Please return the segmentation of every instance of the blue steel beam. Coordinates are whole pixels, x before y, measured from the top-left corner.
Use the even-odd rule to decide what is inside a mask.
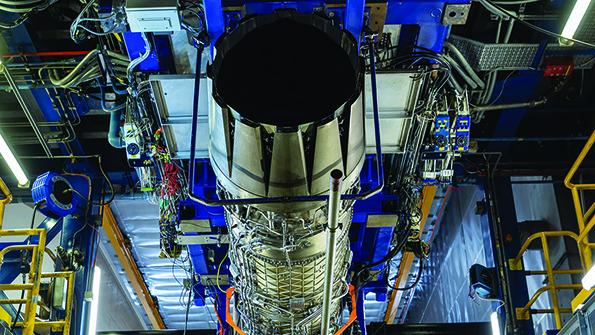
[[[419,31],[416,40],[416,45],[422,47],[432,50],[436,52],[441,52],[443,44],[450,31],[450,26],[442,24],[442,18],[444,9],[447,4],[470,4],[469,0],[432,1],[422,0],[414,0],[398,1],[394,0],[388,2],[385,24],[414,25],[419,26]]]
[[[358,48],[361,41],[361,36],[364,23],[365,0],[347,0],[346,5],[345,19],[344,28],[352,34],[354,38],[358,41]]]
[[[214,48],[215,44],[219,38],[225,31],[225,25],[223,11],[222,0],[204,0],[203,5],[204,9],[208,35],[210,40],[210,45],[211,57],[214,58]]]

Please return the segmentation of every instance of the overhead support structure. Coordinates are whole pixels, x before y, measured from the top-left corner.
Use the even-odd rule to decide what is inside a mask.
[[[121,264],[136,294],[154,329],[165,329],[166,327],[156,304],[153,300],[134,258],[126,244],[126,241],[110,208],[109,205],[104,205],[103,216],[103,226]]]
[[[44,137],[33,116],[28,106],[20,92],[20,90],[7,67],[0,63],[0,70],[4,75],[24,113],[38,140],[45,153],[48,157],[52,157],[53,155],[48,145],[47,141]]]

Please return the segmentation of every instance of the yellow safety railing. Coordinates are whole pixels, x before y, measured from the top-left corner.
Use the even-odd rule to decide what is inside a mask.
[[[572,182],[576,173],[589,153],[595,142],[595,130],[593,132],[566,176],[564,182],[565,186],[571,190],[576,215],[579,229],[579,241],[581,249],[581,253],[585,259],[585,264],[587,268],[590,268],[592,264],[592,255],[591,250],[595,245],[595,244],[589,242],[588,235],[595,225],[595,216],[592,215],[595,213],[595,202],[590,205],[587,211],[584,210],[581,198],[581,192],[588,190],[595,190],[595,184],[576,184]]]
[[[0,200],[0,230],[2,229],[3,223],[4,214],[5,210],[5,206],[11,202],[13,197],[12,198],[12,194],[7,186],[1,178],[0,179],[0,190],[3,194],[4,195],[4,199]]]
[[[572,309],[560,308],[558,290],[579,290],[583,288],[581,284],[557,284],[554,276],[565,274],[582,274],[592,266],[592,256],[591,249],[595,247],[595,243],[590,243],[587,237],[595,225],[595,203],[591,204],[585,212],[581,201],[581,192],[585,190],[595,190],[595,184],[574,184],[572,180],[590,151],[595,142],[595,130],[593,132],[566,176],[564,182],[567,188],[571,189],[578,225],[578,234],[570,231],[555,231],[539,232],[529,236],[514,259],[509,260],[509,266],[511,270],[523,270],[522,263],[522,257],[534,241],[540,239],[546,270],[525,271],[525,275],[547,275],[547,285],[538,289],[525,306],[516,309],[516,318],[522,320],[528,320],[532,314],[554,314],[555,321],[557,330],[562,328],[562,313],[572,313]],[[577,243],[578,253],[581,259],[582,269],[554,270],[550,256],[550,251],[547,239],[552,237],[561,238],[571,238]],[[535,309],[531,308],[541,294],[549,291],[552,308],[546,309]]]
[[[548,285],[538,289],[524,307],[516,308],[516,318],[522,320],[528,320],[532,314],[545,314],[550,313],[554,314],[556,326],[559,330],[562,326],[562,313],[571,313],[572,309],[566,309],[560,308],[558,293],[559,290],[574,290],[582,288],[580,284],[557,284],[554,276],[564,274],[579,274],[584,272],[584,259],[581,256],[581,262],[583,268],[579,269],[561,270],[554,270],[550,256],[550,251],[548,245],[548,238],[553,237],[564,237],[571,238],[577,243],[577,247],[580,248],[579,243],[579,237],[576,233],[568,231],[549,231],[532,234],[524,243],[515,258],[509,261],[510,268],[514,270],[522,270],[522,259],[523,255],[534,241],[540,240],[543,251],[546,270],[527,271],[525,275],[547,275]],[[552,302],[552,309],[531,309],[532,306],[542,293],[549,291]]]
[[[29,243],[12,245],[0,249],[0,264],[2,264],[6,254],[13,252],[26,252],[30,258],[29,271],[26,275],[24,283],[20,284],[0,284],[0,291],[20,291],[25,293],[23,299],[0,299],[0,309],[4,305],[22,304],[24,311],[21,321],[14,322],[15,328],[22,330],[22,335],[33,335],[36,330],[49,329],[53,332],[61,332],[65,335],[69,335],[72,309],[75,277],[74,272],[59,272],[43,273],[43,260],[46,249],[46,229],[19,229],[3,230],[2,225],[4,206],[12,200],[10,192],[0,177],[0,189],[4,194],[5,198],[0,201],[0,240],[4,237],[21,237]],[[42,279],[51,279],[64,278],[67,282],[65,316],[63,320],[43,320],[37,317],[39,304],[41,300],[40,293]]]

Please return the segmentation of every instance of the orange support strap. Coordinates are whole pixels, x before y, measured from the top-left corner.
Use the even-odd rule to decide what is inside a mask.
[[[230,313],[230,302],[234,292],[235,292],[235,288],[231,287],[229,287],[226,291],[226,316],[225,318],[227,323],[240,335],[246,335],[246,333],[241,330],[234,321],[233,318]]]
[[[357,306],[355,292],[355,288],[351,283],[349,286],[349,293],[351,297],[352,308],[350,314],[348,321],[339,329],[335,332],[335,335],[339,335],[341,334],[356,320],[357,316],[357,312],[356,308]]]

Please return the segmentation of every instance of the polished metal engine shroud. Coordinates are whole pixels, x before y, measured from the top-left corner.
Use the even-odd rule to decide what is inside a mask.
[[[363,94],[363,74],[356,43],[349,34],[340,30],[327,20],[316,16],[282,12],[244,22],[237,34],[247,35],[255,31],[266,34],[260,27],[290,20],[314,27],[323,39],[335,44],[348,60],[355,77],[355,84],[347,98],[336,108],[330,111],[320,119],[301,123],[277,125],[269,118],[265,124],[252,115],[248,118],[240,108],[227,105],[218,80],[226,55],[242,37],[230,34],[230,40],[218,44],[218,54],[211,71],[215,104],[210,117],[210,158],[219,182],[219,196],[223,198],[241,198],[324,195],[329,193],[329,174],[334,169],[340,169],[345,176],[343,193],[358,192],[360,171],[364,162],[365,150]],[[229,257],[237,296],[238,324],[249,335],[276,334],[320,334],[324,268],[326,259],[325,228],[327,221],[327,204],[323,202],[306,203],[277,203],[226,207],[226,216],[230,237]],[[348,293],[348,287],[345,281],[351,258],[348,234],[353,214],[353,201],[342,201],[339,214],[340,230],[336,247],[335,278],[331,310],[333,329],[339,328],[341,299]]]

